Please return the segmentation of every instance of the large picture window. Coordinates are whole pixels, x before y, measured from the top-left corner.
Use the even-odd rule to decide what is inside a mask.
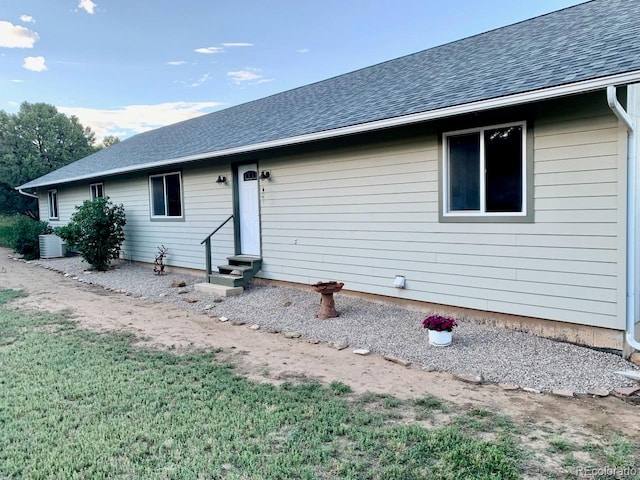
[[[59,219],[58,206],[58,193],[56,189],[52,189],[48,191],[48,196],[49,218],[51,220],[55,220]]]
[[[443,135],[444,160],[443,165],[443,213],[444,217],[469,216],[526,216],[526,126],[525,122],[447,133]]]
[[[178,171],[174,173],[170,173],[158,175],[153,175],[149,177],[150,187],[150,192],[151,214],[152,218],[161,218],[182,217],[183,213],[182,208],[181,175]]]

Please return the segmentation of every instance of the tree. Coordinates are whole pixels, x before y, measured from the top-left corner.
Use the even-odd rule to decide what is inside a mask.
[[[120,139],[119,138],[115,136],[108,135],[104,137],[102,144],[102,148],[107,148],[115,144],[120,143]]]
[[[114,205],[106,196],[91,201],[86,199],[81,206],[77,206],[70,223],[66,226],[56,228],[55,233],[67,242],[67,245],[79,248],[83,258],[98,271],[107,271],[111,260],[119,257],[121,245],[124,240],[124,227],[126,223],[125,211],[122,204]]]
[[[44,103],[33,103],[23,102],[17,114],[9,114],[0,110],[0,214],[37,212],[35,200],[24,196],[15,191],[15,187],[82,158],[95,152],[95,135],[90,128],[82,126],[76,116],[67,116],[59,112],[55,106]]]

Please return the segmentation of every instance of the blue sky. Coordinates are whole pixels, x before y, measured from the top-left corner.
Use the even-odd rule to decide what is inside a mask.
[[[240,0],[232,2],[212,0],[0,0],[0,109],[14,114],[22,101],[51,103],[67,114],[73,114],[96,132],[99,140],[106,135],[115,135],[123,139],[136,133],[273,94],[580,3],[585,0],[540,0],[516,2],[511,0]]]

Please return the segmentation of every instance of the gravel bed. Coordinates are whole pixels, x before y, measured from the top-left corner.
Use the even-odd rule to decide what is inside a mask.
[[[150,268],[122,261],[108,272],[87,272],[88,265],[78,256],[32,262],[64,273],[71,277],[156,302],[171,302],[181,307],[206,312],[210,315],[259,325],[261,329],[275,329],[281,332],[299,332],[302,338],[325,342],[348,343],[350,348],[365,348],[376,354],[396,356],[435,371],[444,371],[456,374],[481,374],[485,380],[544,391],[567,390],[582,393],[599,388],[609,389],[636,384],[615,373],[620,370],[637,370],[636,366],[617,355],[497,327],[462,321],[455,330],[453,345],[445,348],[429,346],[421,322],[425,314],[415,310],[347,297],[338,293],[335,297],[339,318],[318,321],[315,316],[319,307],[319,294],[309,290],[271,286],[249,286],[241,296],[218,298],[193,290],[193,284],[203,282],[203,277],[171,272],[163,276],[154,275]],[[185,288],[172,288],[171,283],[182,279],[186,284]]]

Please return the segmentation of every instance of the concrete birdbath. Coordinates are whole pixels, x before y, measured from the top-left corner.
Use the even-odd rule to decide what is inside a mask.
[[[333,294],[340,291],[343,287],[345,283],[339,283],[335,281],[330,281],[326,282],[318,282],[312,285],[315,291],[321,294],[320,310],[317,315],[318,318],[325,319],[338,317],[339,315],[335,308],[335,303],[333,298]]]

